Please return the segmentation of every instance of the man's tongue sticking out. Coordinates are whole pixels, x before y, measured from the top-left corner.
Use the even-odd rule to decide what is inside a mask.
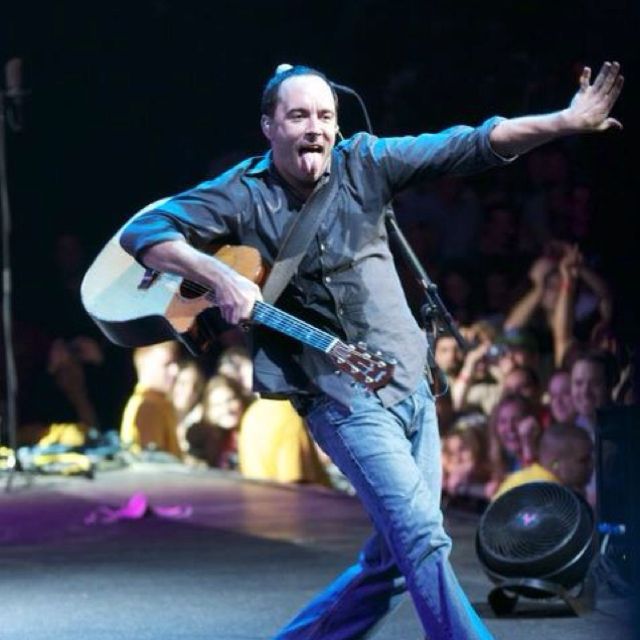
[[[311,177],[315,178],[319,177],[322,171],[322,154],[314,151],[306,151],[301,154],[301,160],[304,173]]]

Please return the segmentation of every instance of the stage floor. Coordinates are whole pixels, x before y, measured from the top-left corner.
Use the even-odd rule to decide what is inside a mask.
[[[212,470],[193,470],[173,464],[144,464],[98,473],[95,479],[37,476],[29,487],[25,476],[18,474],[11,492],[0,494],[0,639],[11,640],[266,640],[306,601],[352,561],[359,546],[371,529],[355,498],[320,488],[284,486],[246,481],[234,474]],[[452,561],[465,590],[497,640],[589,639],[610,640],[632,638],[627,602],[609,595],[598,599],[595,611],[578,618],[561,605],[521,600],[512,616],[496,618],[485,600],[491,586],[476,559],[473,543],[477,516],[451,511],[446,513],[447,528],[454,541]],[[119,507],[141,491],[152,507],[172,506],[191,507],[191,514],[176,510],[182,519],[151,514],[143,518],[104,522],[100,506]],[[417,640],[423,637],[408,597],[375,637],[379,640]]]

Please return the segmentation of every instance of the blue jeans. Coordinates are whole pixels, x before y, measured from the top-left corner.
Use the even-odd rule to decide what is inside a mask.
[[[350,480],[375,526],[375,533],[367,540],[356,562],[315,598],[275,636],[277,640],[352,640],[369,637],[404,592],[408,590],[429,640],[490,640],[492,636],[474,611],[456,579],[448,559],[451,542],[444,530],[440,508],[441,474],[440,442],[433,395],[424,380],[413,394],[392,407],[384,408],[376,397],[363,391],[356,395],[351,412],[326,395],[315,403],[306,417],[307,424],[317,442]]]

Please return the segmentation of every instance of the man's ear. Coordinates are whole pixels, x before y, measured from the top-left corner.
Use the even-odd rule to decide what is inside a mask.
[[[261,128],[263,133],[268,140],[271,140],[271,122],[272,122],[270,117],[266,115],[261,115]]]

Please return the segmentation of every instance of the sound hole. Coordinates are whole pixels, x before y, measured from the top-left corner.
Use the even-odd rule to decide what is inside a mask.
[[[187,280],[183,280],[180,286],[180,291],[179,289],[180,296],[186,299],[194,299],[200,297],[206,293],[205,289],[202,286],[195,283]]]

